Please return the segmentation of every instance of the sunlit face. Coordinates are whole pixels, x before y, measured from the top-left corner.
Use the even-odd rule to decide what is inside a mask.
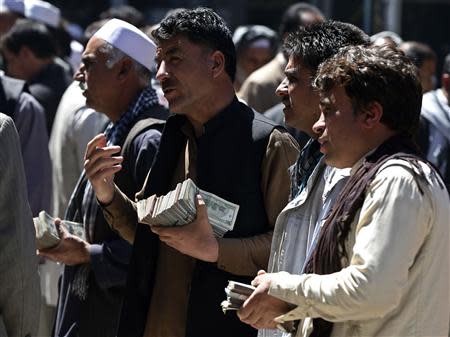
[[[286,77],[276,90],[277,95],[281,97],[285,108],[283,109],[285,117],[285,123],[289,126],[305,132],[312,137],[316,138],[317,136],[312,130],[313,125],[318,119],[320,115],[319,100],[319,94],[313,89],[311,84],[312,80],[312,72],[291,56],[285,69],[285,73]]]
[[[210,85],[214,78],[210,69],[213,61],[211,57],[212,51],[206,47],[192,42],[187,38],[181,35],[177,35],[166,41],[159,43],[157,51],[157,59],[158,69],[156,77],[160,82],[164,95],[168,102],[170,111],[179,114],[194,115],[198,112],[199,108],[204,108],[204,103],[211,99],[210,95],[211,89]]]
[[[363,114],[355,114],[352,104],[343,87],[335,87],[323,96],[320,101],[320,107],[322,112],[320,118],[315,124],[313,129],[319,136],[318,140],[321,145],[320,150],[324,155],[325,162],[331,166],[341,168],[352,167],[365,153],[364,130],[362,127]]]
[[[105,42],[98,38],[94,37],[90,39],[82,56],[82,61],[79,68],[75,74],[74,79],[80,82],[80,86],[83,90],[83,94],[86,98],[86,104],[97,111],[102,112],[107,114],[111,106],[115,101],[115,97],[117,97],[117,92],[115,88],[116,79],[114,75],[114,67],[110,70],[106,65],[109,56],[107,55],[99,49],[104,45]]]

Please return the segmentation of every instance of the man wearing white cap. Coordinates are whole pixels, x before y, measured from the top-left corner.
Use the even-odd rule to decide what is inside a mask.
[[[13,26],[17,19],[22,18],[27,18],[46,24],[47,26],[55,28],[59,26],[61,18],[60,9],[45,1],[37,0],[0,0],[0,36],[7,32]]]
[[[121,20],[114,19],[109,21],[89,40],[82,58],[82,63],[75,76],[75,80],[79,81],[88,106],[104,114],[112,121],[107,127],[104,133],[95,137],[89,144],[94,144],[94,153],[87,151],[85,165],[89,165],[91,158],[102,152],[101,148],[110,145],[109,152],[114,153],[121,151],[119,158],[112,160],[123,169],[115,175],[114,181],[128,197],[133,197],[144,182],[158,147],[162,128],[168,112],[159,105],[156,93],[149,83],[156,50],[154,43],[144,34],[133,26]],[[123,295],[131,249],[130,243],[121,238],[107,224],[99,208],[91,186],[83,172],[72,195],[65,217],[66,219],[83,223],[85,227],[86,241],[70,235],[57,219],[56,223],[62,237],[61,242],[55,247],[39,253],[42,255],[66,265],[61,281],[54,336],[115,336]]]

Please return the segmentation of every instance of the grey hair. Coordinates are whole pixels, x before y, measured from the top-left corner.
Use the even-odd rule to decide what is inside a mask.
[[[130,57],[119,49],[115,47],[111,44],[105,41],[105,43],[98,49],[103,53],[107,54],[108,58],[105,64],[108,69],[112,69],[115,64],[119,61],[125,57]],[[130,58],[133,63],[133,67],[142,85],[146,86],[150,83],[151,75],[151,71],[132,58]]]

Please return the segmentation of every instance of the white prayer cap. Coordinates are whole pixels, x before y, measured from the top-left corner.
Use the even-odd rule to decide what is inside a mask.
[[[24,2],[21,0],[22,1],[16,0],[0,0],[0,13],[9,12],[14,12],[23,15],[24,13]]]
[[[57,27],[60,23],[61,17],[60,9],[49,3],[45,1],[37,0],[24,0],[24,17],[32,19],[38,21],[53,27]]]
[[[154,60],[156,53],[156,46],[152,40],[136,27],[124,21],[117,19],[111,19],[98,30],[93,36],[104,40],[120,50],[150,70],[152,70],[154,66]]]

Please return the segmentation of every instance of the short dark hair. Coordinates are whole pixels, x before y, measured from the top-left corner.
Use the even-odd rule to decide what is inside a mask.
[[[343,87],[353,106],[355,113],[362,110],[371,102],[377,102],[384,108],[381,122],[393,130],[412,136],[418,129],[422,98],[422,91],[417,68],[402,52],[388,46],[376,47],[351,46],[342,49],[334,56],[323,63],[319,68],[314,84],[322,94],[337,86]]]
[[[144,14],[140,11],[134,7],[129,5],[122,5],[118,6],[113,6],[99,14],[99,20],[104,20],[116,18],[127,22],[139,28],[145,26],[146,22]]]
[[[191,42],[205,46],[219,51],[223,53],[225,57],[225,70],[233,82],[234,81],[236,70],[236,54],[230,31],[223,19],[216,13],[212,9],[199,7],[195,9],[185,9],[168,16],[162,20],[158,28],[153,31],[152,35],[158,43],[168,40],[177,35],[181,35],[188,38]]]
[[[302,27],[287,36],[283,47],[285,55],[291,56],[297,61],[310,70],[314,76],[320,64],[338,52],[343,47],[354,45],[368,45],[370,41],[370,37],[360,29],[352,24],[331,20],[314,24],[308,27]]]
[[[450,54],[447,54],[447,56],[445,58],[442,71],[442,74],[450,74]]]
[[[31,50],[36,57],[41,58],[46,58],[55,56],[57,52],[56,47],[53,41],[52,35],[47,27],[43,24],[26,19],[19,19],[14,25],[1,39],[1,48],[2,50],[6,49],[14,54],[18,54],[22,47],[25,46]]]
[[[315,14],[313,15],[324,17],[323,13],[316,7],[310,4],[303,2],[299,2],[289,6],[283,14],[279,28],[279,32],[280,38],[283,38],[285,34],[292,32],[296,30],[300,27],[305,26],[305,22],[302,21],[302,13],[306,13],[304,12]]]
[[[436,61],[437,59],[436,53],[427,45],[423,43],[415,41],[407,41],[402,43],[398,48],[403,51],[408,58],[420,69],[426,60],[432,60]]]

